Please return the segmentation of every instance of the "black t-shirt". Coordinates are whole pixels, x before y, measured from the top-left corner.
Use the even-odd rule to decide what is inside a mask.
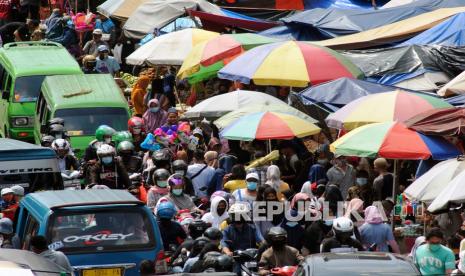
[[[22,36],[29,34],[29,32],[26,24],[22,22],[13,22],[5,24],[1,27],[0,28],[0,35],[4,44],[12,42],[15,40],[14,33],[17,29]]]
[[[187,235],[180,224],[174,221],[158,221],[158,224],[164,247],[165,252],[170,250],[169,244],[174,244],[178,246],[187,238]]]
[[[348,253],[351,248],[356,249],[359,251],[364,251],[364,249],[361,243],[360,242],[356,240],[351,238],[346,241],[342,244],[340,241],[334,237],[323,240],[321,253],[322,252],[332,252],[333,249],[337,252],[342,252],[346,250],[347,250]]]

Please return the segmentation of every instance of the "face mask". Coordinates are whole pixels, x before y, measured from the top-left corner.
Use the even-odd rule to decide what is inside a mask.
[[[183,191],[183,189],[173,189],[172,192],[174,195],[178,196],[182,195]]]
[[[104,141],[105,144],[110,144],[111,142],[111,138],[105,138]]]
[[[360,186],[366,185],[368,180],[367,178],[356,178],[356,183]]]
[[[157,181],[157,184],[156,185],[162,188],[163,188],[167,187],[168,183],[167,185],[167,181]]]
[[[152,107],[151,109],[150,107],[150,112],[155,113],[159,111],[159,107]]]
[[[217,213],[219,216],[223,215],[226,209],[222,208],[217,208]]]
[[[182,170],[178,170],[174,172],[176,173],[174,174],[178,174],[184,176],[184,171]]]
[[[133,134],[136,134],[137,135],[141,133],[141,129],[133,129]]]
[[[105,157],[102,157],[101,159],[103,163],[107,165],[112,163],[113,161],[113,157],[109,156]]]
[[[333,220],[324,220],[324,224],[327,226],[332,226],[333,224]]]
[[[62,135],[60,132],[59,134],[55,134],[55,139],[62,139]]]
[[[328,162],[328,160],[326,159],[319,159],[318,158],[317,163],[323,166],[326,166]]]
[[[299,224],[298,223],[298,222],[293,221],[289,221],[285,223],[287,224],[286,225],[290,227],[294,227]]]
[[[438,251],[441,247],[441,245],[439,244],[429,244],[428,246],[430,251],[434,252]]]
[[[247,189],[253,191],[255,191],[257,188],[257,182],[247,182]]]

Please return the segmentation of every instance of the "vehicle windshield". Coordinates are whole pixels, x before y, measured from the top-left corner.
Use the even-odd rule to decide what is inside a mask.
[[[14,102],[32,102],[36,101],[40,93],[41,86],[45,76],[40,75],[38,76],[29,76],[21,77],[17,78],[15,82],[14,95]]]
[[[109,210],[99,210],[61,214],[53,217],[49,227],[50,248],[66,252],[96,252],[138,249],[142,248],[146,249],[155,247],[154,233],[152,225],[146,213],[139,209],[135,210],[115,209]]]
[[[60,109],[56,111],[54,116],[64,119],[66,131],[69,136],[75,136],[94,135],[97,128],[101,125],[109,125],[118,131],[127,129],[128,113],[124,108],[106,107],[99,107],[95,108],[82,108]]]

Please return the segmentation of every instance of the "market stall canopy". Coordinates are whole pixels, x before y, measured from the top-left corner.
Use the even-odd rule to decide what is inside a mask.
[[[450,203],[460,204],[465,202],[465,191],[464,187],[465,179],[465,171],[463,171],[453,178],[450,182],[446,184],[444,188],[434,199],[428,207],[428,211],[433,213],[441,211],[447,211]]]
[[[460,158],[455,158],[440,162],[421,176],[414,181],[411,185],[407,187],[404,193],[409,198],[415,200],[424,202],[428,204],[434,200],[442,190],[444,190],[447,184],[453,180],[458,174],[465,171],[465,161]]]
[[[263,45],[246,52],[233,60],[218,72],[218,77],[248,84],[252,81],[258,85],[270,85],[300,87],[307,87],[309,84],[314,85],[341,77],[363,78],[363,75],[357,67],[339,53],[328,48],[314,45],[309,43],[292,41],[284,41]]]
[[[316,44],[337,49],[356,49],[367,48],[385,44],[398,42],[411,37],[418,33],[429,29],[442,22],[448,18],[454,15],[465,11],[465,7],[459,7],[455,8],[444,8],[426,13],[393,23],[358,33],[339,37],[327,40],[315,42]]]
[[[409,129],[401,123],[395,122],[388,122],[384,123],[376,123],[370,124],[354,129],[337,140],[330,145],[330,150],[337,155],[365,157],[371,158],[382,157],[390,159],[396,159],[415,160],[432,158],[436,160],[442,160],[459,156],[461,153],[456,147],[443,138],[438,136],[427,136]]]
[[[124,25],[123,30],[127,37],[132,38],[140,39],[149,33],[153,32],[154,28],[161,28],[177,18],[186,14],[186,11],[191,9],[205,11],[214,14],[222,15],[223,13],[219,7],[205,0],[156,0],[154,1],[146,2],[138,7],[131,15]]]
[[[405,121],[406,126],[410,128],[428,135],[453,136],[452,135],[458,136],[465,135],[465,108],[461,107],[452,107],[450,108],[445,108],[430,110],[419,114]]]
[[[222,129],[224,128],[234,121],[248,114],[252,113],[269,111],[285,113],[289,114],[294,115],[308,122],[315,123],[319,122],[306,114],[293,107],[288,105],[283,102],[280,104],[273,103],[273,104],[266,102],[262,104],[254,104],[246,106],[230,112],[216,120],[214,123],[218,128]]]
[[[460,13],[451,17],[445,21],[431,28],[398,45],[400,46],[413,45],[429,45],[460,46],[465,46],[465,13]]]
[[[397,89],[396,91],[374,94],[362,97],[349,103],[334,113],[329,115],[325,121],[329,127],[341,129],[351,130],[366,124],[397,121],[402,122],[422,112],[438,108],[451,107],[450,104],[438,98],[422,94],[405,92]]]
[[[463,6],[463,0],[422,0],[409,4],[393,8],[376,10],[366,9],[357,9],[335,8],[322,9],[320,8],[308,10],[282,19],[283,23],[300,26],[318,32],[322,35],[321,39],[328,38],[332,38],[360,32],[380,27],[436,10],[442,8],[446,8],[459,7]]]
[[[102,14],[108,17],[112,17],[119,20],[123,21],[127,20],[132,13],[142,4],[150,0],[108,0],[97,7],[97,11]]]
[[[191,119],[202,119],[203,117],[210,118],[218,118],[230,112],[252,104],[257,104],[257,103],[269,105],[281,105],[285,103],[277,98],[265,93],[245,90],[237,90],[235,91],[226,93],[209,98],[199,103],[184,113],[184,117]]]
[[[127,63],[133,65],[141,65],[145,63],[156,65],[181,65],[191,50],[193,46],[213,38],[220,35],[218,33],[207,31],[200,29],[190,28],[186,29],[159,36],[153,39],[140,47],[126,58]]]
[[[465,71],[464,71],[453,79],[440,89],[438,90],[437,94],[441,96],[447,97],[453,95],[461,94],[465,94]]]
[[[220,132],[220,136],[232,140],[238,140],[245,141],[260,140],[283,139],[291,139],[295,137],[301,138],[311,135],[317,134],[320,132],[320,128],[312,123],[290,114],[286,113],[266,111],[248,114],[234,121]]]
[[[358,79],[344,77],[335,80],[306,88],[298,94],[304,104],[309,101],[312,103],[317,102],[322,103],[326,103],[338,106],[346,105],[352,101],[367,95],[394,91],[399,88],[397,87],[375,83]]]

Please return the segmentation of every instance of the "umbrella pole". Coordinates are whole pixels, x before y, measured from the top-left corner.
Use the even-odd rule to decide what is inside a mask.
[[[394,207],[392,211],[391,212],[391,228],[394,229],[394,215],[393,211],[395,210],[396,202],[396,191],[398,175],[398,161],[396,158],[394,161],[394,174],[392,192],[392,198],[394,203]]]
[[[272,149],[271,143],[271,139],[268,139],[268,144],[267,142],[268,148],[268,154],[271,153]]]

